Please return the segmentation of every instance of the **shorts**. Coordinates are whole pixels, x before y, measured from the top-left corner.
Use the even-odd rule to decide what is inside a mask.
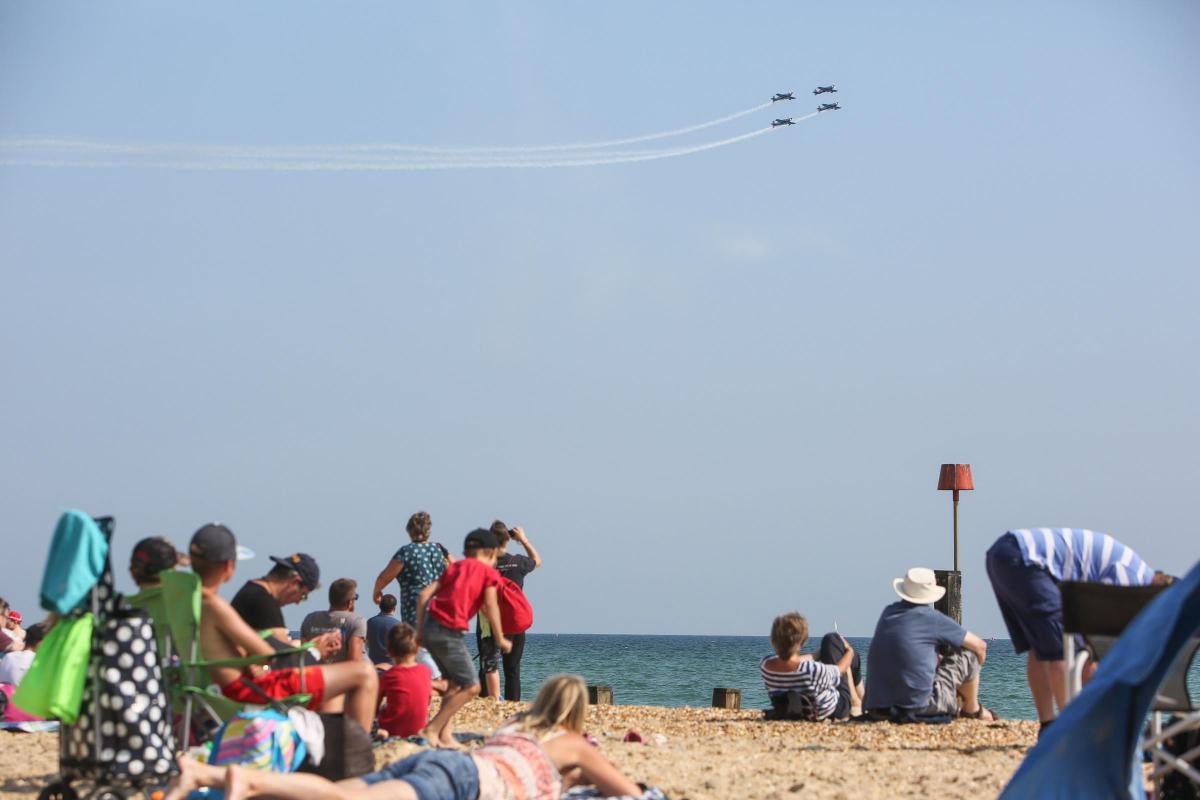
[[[499,672],[501,661],[501,654],[496,644],[495,638],[491,636],[483,637],[477,635],[477,645],[480,661],[480,671],[484,673],[494,673]]]
[[[988,551],[986,558],[987,571],[1015,652],[1022,653],[1031,649],[1040,661],[1058,661],[1063,659],[1063,629],[1061,597],[1057,582],[1043,566],[1026,564],[1015,535],[1007,533],[998,539]]]
[[[958,706],[957,693],[960,686],[966,682],[978,678],[980,671],[979,659],[973,652],[964,650],[959,652],[953,652],[945,657],[936,669],[930,702],[925,708],[915,712],[917,716],[930,716],[946,714],[956,715]]]
[[[472,757],[466,753],[444,750],[425,750],[359,778],[369,786],[388,780],[402,780],[413,788],[419,800],[477,800],[480,790],[478,769]]]
[[[444,678],[459,687],[470,687],[479,683],[474,665],[464,640],[465,631],[451,630],[430,615],[425,618],[421,639],[421,643],[430,653]]]
[[[267,672],[260,677],[252,679],[243,676],[221,688],[222,694],[228,698],[243,703],[262,705],[268,700],[281,700],[298,694],[311,694],[311,699],[307,705],[311,710],[319,707],[324,699],[325,685],[323,670],[318,667],[308,667],[303,670],[303,688],[301,684],[300,670],[295,668],[276,669]]]

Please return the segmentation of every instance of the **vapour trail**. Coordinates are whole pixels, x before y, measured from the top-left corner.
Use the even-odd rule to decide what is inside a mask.
[[[134,155],[153,155],[246,158],[300,158],[321,155],[330,158],[370,156],[395,152],[473,157],[490,154],[531,154],[600,149],[681,136],[733,121],[763,110],[773,105],[768,102],[720,118],[673,130],[611,140],[553,145],[521,146],[476,146],[456,147],[408,144],[296,145],[262,147],[198,145],[185,143],[167,144],[123,144],[59,138],[0,140],[0,146],[19,149],[60,150],[78,153],[100,153]]]
[[[611,153],[598,156],[587,154],[576,157],[533,156],[528,158],[500,157],[489,159],[428,159],[406,160],[397,158],[348,160],[308,159],[246,159],[238,158],[181,160],[177,159],[156,160],[134,159],[121,160],[54,158],[0,158],[0,166],[80,168],[123,168],[134,167],[181,170],[214,171],[271,171],[294,172],[333,171],[403,171],[457,169],[537,169],[594,166],[633,163],[679,157],[724,147],[763,135],[775,129],[770,126],[725,139],[684,147],[628,153]],[[818,115],[814,112],[795,120],[800,122]]]

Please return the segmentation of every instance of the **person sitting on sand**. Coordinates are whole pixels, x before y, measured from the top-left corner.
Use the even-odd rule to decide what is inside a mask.
[[[760,671],[773,707],[765,713],[768,719],[843,720],[861,713],[862,688],[860,658],[847,641],[837,633],[828,633],[822,639],[817,658],[800,652],[808,638],[807,620],[796,611],[775,617],[769,637],[776,654],[765,656],[760,662]]]
[[[986,660],[987,645],[980,637],[964,629],[950,618],[932,607],[944,594],[946,588],[938,586],[932,569],[917,567],[908,570],[905,577],[893,580],[893,588],[902,600],[885,607],[877,624],[868,655],[868,675],[864,707],[874,719],[916,719],[951,716],[988,720],[996,719],[994,713],[979,704],[978,697],[980,668]],[[950,651],[943,657],[939,657],[938,646],[946,646]]]
[[[422,590],[418,600],[416,629],[419,642],[428,649],[449,685],[438,712],[421,734],[439,747],[455,748],[459,746],[453,736],[451,721],[457,710],[480,693],[480,684],[464,638],[472,618],[482,609],[501,652],[510,652],[511,643],[504,634],[499,611],[497,589],[503,580],[494,567],[497,554],[497,542],[493,533],[486,529],[477,529],[468,534],[464,542],[464,558],[451,564],[439,578]]]
[[[308,708],[318,709],[326,699],[345,695],[345,715],[370,731],[376,704],[377,681],[375,669],[365,659],[303,668],[278,668],[267,671],[252,667],[244,671],[226,666],[209,666],[210,676],[225,696],[242,703],[262,704],[265,699],[282,699],[301,693],[312,694]],[[237,559],[236,538],[226,526],[210,523],[198,530],[192,538],[189,549],[193,570],[199,577],[202,585],[201,600],[200,641],[202,657],[208,661],[218,661],[250,655],[271,655],[276,651],[218,593],[220,586],[232,579]]]
[[[313,774],[268,772],[232,765],[225,767],[206,765],[186,756],[179,757],[180,773],[170,784],[165,800],[183,800],[194,790],[207,787],[223,789],[228,800],[266,796],[289,800],[382,800],[557,800],[570,783],[592,784],[605,796],[642,795],[642,789],[610,762],[582,735],[587,707],[586,686],[582,678],[572,675],[557,675],[547,679],[529,709],[506,722],[483,746],[469,753],[440,750],[425,750],[365,776],[334,783]]]
[[[248,581],[234,596],[231,605],[252,628],[258,631],[270,631],[270,638],[274,640],[277,648],[293,647],[298,643],[292,639],[283,617],[282,606],[306,602],[310,593],[318,589],[320,585],[320,569],[315,559],[310,554],[297,552],[286,557],[270,556],[275,565],[263,578]]]
[[[399,623],[388,630],[387,651],[394,665],[381,675],[379,695],[383,704],[378,714],[379,738],[408,737],[416,734],[428,723],[430,702],[434,687],[443,692],[447,686],[444,680],[433,681],[431,670],[424,664],[416,662],[417,647],[416,631],[406,623]]]
[[[175,569],[180,562],[180,557],[173,544],[165,537],[148,537],[139,541],[132,550],[129,571],[139,590],[155,587],[161,584],[159,576],[161,572]]]

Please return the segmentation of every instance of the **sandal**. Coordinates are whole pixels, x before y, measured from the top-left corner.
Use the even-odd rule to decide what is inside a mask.
[[[974,712],[968,712],[964,710],[959,710],[957,716],[963,719],[969,719],[982,720],[984,711],[988,711],[991,715],[991,721],[997,721],[1001,719],[997,712],[980,704],[978,709]]]

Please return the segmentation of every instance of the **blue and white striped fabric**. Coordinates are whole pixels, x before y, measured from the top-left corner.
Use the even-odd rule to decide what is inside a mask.
[[[1155,572],[1131,548],[1107,534],[1084,529],[1064,528],[1036,528],[1009,531],[1016,539],[1026,562],[1044,567],[1059,581],[1083,581],[1125,586],[1150,584]]]

